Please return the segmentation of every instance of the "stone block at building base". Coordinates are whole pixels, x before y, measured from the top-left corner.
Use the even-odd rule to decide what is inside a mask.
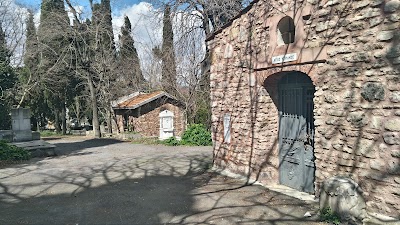
[[[321,188],[320,199],[320,210],[324,209],[329,207],[332,211],[340,216],[342,220],[357,224],[367,218],[366,205],[365,201],[362,195],[362,191],[359,186],[359,185],[349,178],[340,176],[335,176],[324,181]]]
[[[15,130],[17,131],[13,131],[13,141],[16,142],[31,141],[32,139],[32,131],[30,130]]]

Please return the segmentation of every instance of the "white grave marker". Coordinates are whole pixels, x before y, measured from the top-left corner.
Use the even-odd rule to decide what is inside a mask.
[[[160,134],[159,138],[160,140],[164,140],[174,136],[174,124],[173,120],[174,116],[173,112],[172,112],[168,110],[164,110],[159,114],[160,122]]]

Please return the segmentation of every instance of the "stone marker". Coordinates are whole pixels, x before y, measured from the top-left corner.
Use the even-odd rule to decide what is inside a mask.
[[[354,222],[360,222],[367,217],[366,206],[364,198],[362,196],[362,191],[357,183],[347,177],[341,176],[336,176],[328,179],[324,181],[321,188],[320,201],[320,210],[328,207],[332,209],[332,211],[338,214],[341,218],[343,220]]]
[[[11,110],[12,120],[12,130],[14,135],[13,140],[15,142],[27,141],[31,141],[32,139],[32,135],[30,119],[30,110],[25,108],[16,108],[18,109],[13,109]]]

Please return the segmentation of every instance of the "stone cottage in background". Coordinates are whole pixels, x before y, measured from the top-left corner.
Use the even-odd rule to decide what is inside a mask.
[[[303,0],[297,1],[255,0],[239,15],[207,40],[211,55],[211,84],[212,123],[214,146],[214,166],[255,179],[265,184],[279,183],[303,191],[318,195],[323,181],[335,175],[349,176],[360,185],[369,210],[396,217],[400,216],[400,28],[400,0]]]
[[[161,139],[166,139],[173,136],[177,136],[178,137],[182,135],[186,127],[186,118],[183,106],[180,102],[165,92],[161,91],[149,93],[140,93],[138,92],[121,98],[113,103],[114,114],[116,114],[118,130],[121,133],[128,132],[136,132],[149,137],[157,136]]]

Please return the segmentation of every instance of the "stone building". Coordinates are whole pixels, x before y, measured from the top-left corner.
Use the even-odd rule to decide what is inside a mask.
[[[214,149],[214,166],[255,179],[265,184],[279,183],[318,196],[322,181],[336,175],[349,176],[360,185],[369,210],[396,217],[400,216],[400,33],[400,0],[286,0],[256,0],[231,21],[206,40],[211,53],[210,79]]]
[[[156,91],[158,92],[146,93],[134,93],[120,99],[113,104],[114,114],[116,114],[118,130],[121,134],[127,131],[133,132],[137,132],[145,136],[161,136],[159,137],[181,136],[185,130],[186,124],[186,118],[182,104],[164,91]]]

